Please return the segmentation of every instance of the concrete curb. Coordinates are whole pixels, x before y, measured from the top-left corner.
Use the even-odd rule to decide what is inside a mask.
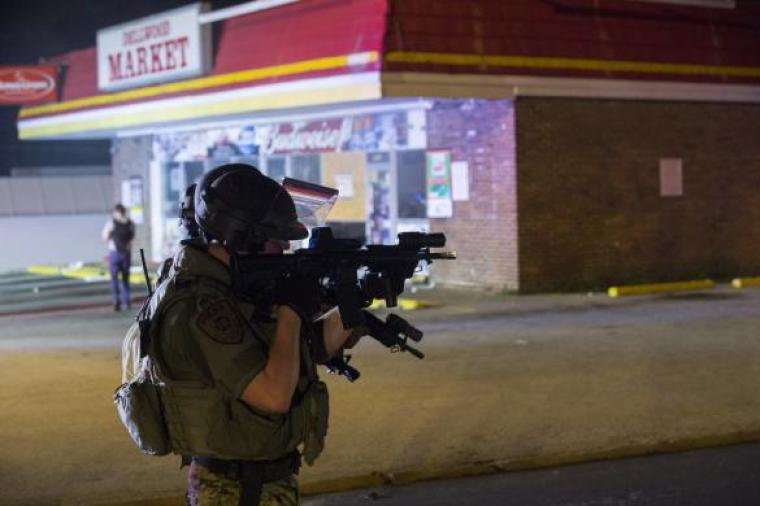
[[[731,285],[735,288],[742,288],[756,286],[760,286],[760,277],[745,277],[743,278],[736,278],[732,280]]]
[[[54,313],[111,308],[113,303],[109,302],[97,302],[89,303],[51,306],[5,311],[0,311],[0,319],[7,317],[14,317]],[[135,314],[145,299],[144,295],[139,297],[133,297],[129,300],[133,308],[125,311],[133,311]]]
[[[303,496],[307,496],[343,492],[352,490],[382,486],[400,486],[427,481],[456,479],[510,472],[531,470],[606,460],[647,456],[656,454],[680,452],[760,441],[760,428],[754,430],[740,431],[722,435],[698,437],[679,440],[668,440],[650,444],[638,444],[624,445],[613,449],[529,457],[515,460],[496,460],[458,465],[447,468],[425,469],[395,473],[377,473],[324,480],[303,484],[300,488]],[[184,504],[184,496],[167,497],[125,502],[106,502],[94,503],[98,506],[179,506]]]
[[[622,296],[655,294],[697,290],[710,289],[715,287],[715,282],[709,279],[698,280],[678,282],[660,283],[646,284],[623,286],[613,286],[608,289],[608,295],[613,298]]]

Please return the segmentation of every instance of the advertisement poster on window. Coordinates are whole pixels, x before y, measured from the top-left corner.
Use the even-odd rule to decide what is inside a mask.
[[[131,220],[138,225],[143,224],[144,220],[143,189],[142,178],[138,177],[132,177],[122,181],[121,188],[121,202],[125,207]]]
[[[426,176],[427,198],[427,214],[428,218],[449,218],[453,216],[453,209],[451,187],[451,159],[449,151],[431,151],[426,154],[427,159],[426,161],[427,171]]]
[[[364,222],[368,217],[366,192],[367,188],[367,174],[365,157],[363,153],[325,153],[321,155],[322,180],[318,183],[339,190],[339,196],[335,206],[328,216],[329,221],[343,221]]]
[[[154,158],[162,163],[205,160],[215,160],[222,161],[244,159],[255,159],[260,156],[277,156],[308,153],[328,153],[424,149],[426,145],[426,118],[424,110],[404,111],[366,114],[344,117],[268,124],[264,123],[235,126],[190,132],[183,132],[155,135],[154,140]]]

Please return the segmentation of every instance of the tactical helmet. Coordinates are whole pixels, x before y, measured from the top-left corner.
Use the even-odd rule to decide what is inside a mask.
[[[219,166],[206,173],[199,182],[195,192],[195,219],[207,239],[215,239],[235,252],[252,252],[260,250],[268,239],[297,240],[306,238],[308,234],[306,227],[298,221],[294,203],[287,191],[278,183],[262,174],[253,166],[240,163],[232,163]]]

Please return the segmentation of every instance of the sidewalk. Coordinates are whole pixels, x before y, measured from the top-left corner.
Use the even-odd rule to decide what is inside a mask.
[[[420,292],[416,296],[446,305],[402,314],[426,333],[420,347],[427,355],[422,362],[404,354],[392,354],[372,341],[361,343],[352,362],[363,374],[356,384],[328,376],[332,409],[327,449],[313,468],[304,468],[300,478],[305,494],[372,485],[542,466],[760,439],[760,400],[756,394],[760,368],[760,290],[719,289],[709,292],[612,300],[603,295],[502,296],[453,291]],[[0,504],[181,504],[185,473],[179,470],[177,457],[146,458],[137,451],[118,422],[110,398],[119,376],[118,347],[131,316],[102,310],[5,318],[0,329],[0,454]]]

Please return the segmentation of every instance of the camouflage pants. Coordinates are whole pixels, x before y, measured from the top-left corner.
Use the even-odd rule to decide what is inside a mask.
[[[241,489],[239,482],[211,472],[204,467],[193,462],[190,466],[188,477],[187,504],[191,506],[238,506]],[[263,484],[260,498],[259,506],[299,506],[299,495],[297,481],[294,475],[284,479]]]

